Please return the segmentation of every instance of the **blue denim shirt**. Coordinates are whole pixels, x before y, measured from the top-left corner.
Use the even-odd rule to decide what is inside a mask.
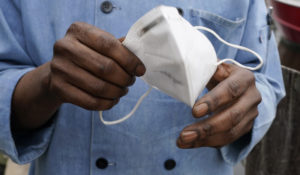
[[[30,174],[54,175],[115,174],[131,175],[135,174],[210,175],[228,175],[233,173],[232,165],[245,158],[258,141],[262,138],[270,126],[274,118],[277,104],[285,93],[282,78],[279,58],[274,37],[268,38],[267,11],[263,0],[158,0],[110,0],[114,7],[110,13],[103,13],[100,8],[104,0],[2,0],[0,5],[0,151],[8,155],[16,162],[22,164],[32,162]],[[255,73],[256,85],[262,96],[262,101],[259,107],[259,116],[255,119],[253,131],[233,143],[218,149],[206,147],[187,150],[176,148],[176,139],[183,128],[199,119],[193,118],[190,107],[156,90],[152,91],[142,104],[132,118],[118,125],[106,126],[100,122],[97,111],[89,111],[71,104],[63,104],[58,111],[53,122],[37,131],[32,133],[12,133],[10,128],[11,102],[12,95],[17,82],[27,72],[51,60],[53,55],[53,45],[55,41],[63,37],[70,24],[76,21],[82,21],[96,26],[111,33],[117,37],[125,36],[130,27],[138,18],[151,9],[161,4],[174,6],[182,9],[184,17],[194,25],[203,25],[212,29],[229,42],[245,46],[258,52],[263,58],[265,62],[264,67]],[[113,120],[121,117],[130,111],[138,99],[149,87],[139,78],[130,89],[129,94],[122,98],[119,104],[110,110],[104,112],[105,118]],[[257,64],[257,59],[250,54],[231,48],[220,43],[213,36],[206,34],[216,49],[219,58],[233,58],[246,65],[252,65]],[[96,160],[107,160],[108,165],[105,169],[101,169],[96,166]],[[170,159],[177,163],[173,169],[168,170],[164,167],[165,162]]]

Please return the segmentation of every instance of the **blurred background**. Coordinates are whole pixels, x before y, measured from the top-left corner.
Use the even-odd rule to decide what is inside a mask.
[[[300,0],[267,0],[266,2],[268,7],[273,6],[269,10],[273,19],[269,23],[272,29],[274,29],[278,45],[281,60],[283,75],[286,91],[286,96],[278,105],[276,117],[269,131],[260,143],[256,146],[248,157],[245,164],[245,175],[300,175]]]
[[[283,75],[287,96],[278,105],[276,117],[270,129],[260,143],[255,147],[246,160],[236,166],[235,171],[235,175],[300,175],[300,0],[265,0],[269,11],[269,15],[267,19],[269,27],[274,31],[278,45],[278,48],[281,60]]]
[[[287,95],[281,102],[278,107],[276,119],[268,132],[262,141],[255,147],[246,160],[239,164],[235,168],[235,175],[300,175],[300,0],[265,0],[270,14],[266,17],[270,30],[274,30],[281,59],[283,74]],[[0,153],[0,175],[24,175],[28,174],[29,165],[18,165],[7,159],[4,155]]]

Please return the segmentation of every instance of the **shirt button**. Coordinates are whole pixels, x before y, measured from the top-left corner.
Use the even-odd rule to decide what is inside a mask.
[[[164,166],[166,170],[171,170],[175,168],[176,164],[175,160],[171,159],[169,159],[165,161]]]
[[[106,14],[111,13],[113,9],[113,4],[109,1],[104,1],[101,5],[101,11]]]
[[[104,158],[99,158],[98,160],[97,158],[96,165],[99,169],[103,169],[107,168],[108,164],[108,161]]]

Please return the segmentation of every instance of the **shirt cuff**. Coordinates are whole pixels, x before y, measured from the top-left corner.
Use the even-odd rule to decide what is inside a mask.
[[[28,72],[35,68],[29,67],[31,68],[17,69],[11,69],[4,71],[0,72],[0,87],[1,91],[0,100],[0,151],[7,155],[14,161],[19,164],[23,164],[28,163],[32,161],[37,158],[46,151],[53,131],[53,124],[48,125],[41,129],[37,131],[30,133],[12,133],[10,124],[12,95],[17,84],[21,77]]]
[[[251,151],[254,147],[263,137],[266,133],[270,127],[275,117],[276,113],[276,109],[278,102],[284,97],[284,92],[281,93],[281,95],[276,95],[275,88],[268,82],[264,76],[257,74],[256,77],[256,86],[260,93],[262,97],[262,101],[258,107],[259,114],[255,120],[254,125],[251,131],[236,141],[232,143],[221,148],[221,153],[224,160],[231,165],[234,165],[246,157]]]

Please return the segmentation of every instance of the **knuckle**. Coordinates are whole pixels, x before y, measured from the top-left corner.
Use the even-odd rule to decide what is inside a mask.
[[[74,40],[70,40],[66,38],[62,38],[64,39],[61,39],[55,42],[55,43],[53,47],[54,57],[55,57],[59,56],[57,55],[64,56],[72,55],[73,53],[74,48],[77,47],[76,42]]]
[[[93,104],[93,108],[97,110],[106,110],[110,109],[114,106],[114,102],[113,101],[98,99],[100,100],[95,100]]]
[[[248,72],[249,77],[248,81],[252,84],[255,83],[255,77],[253,73],[247,70],[249,73]]]
[[[80,31],[82,24],[82,22],[81,22],[75,21],[77,22],[72,23],[68,29],[67,32],[67,34],[78,33]]]
[[[254,120],[253,120],[249,121],[249,122],[245,127],[242,135],[241,136],[246,134],[250,132],[252,130],[253,126]]]
[[[116,39],[109,35],[105,33],[106,34],[99,35],[96,40],[96,43],[101,47],[104,52],[111,52],[115,50],[115,49],[118,45],[118,43]]]
[[[127,55],[124,59],[122,64],[126,70],[127,70],[131,73],[134,74],[136,68],[138,64],[138,61],[131,56],[129,55],[131,54],[125,54]]]
[[[199,127],[198,128],[198,135],[200,139],[204,139],[205,137],[213,135],[212,134],[212,125],[208,123],[205,123]]]
[[[251,131],[254,125],[254,120],[252,120],[248,123],[250,124],[247,126],[247,132]]]
[[[259,111],[258,108],[255,108],[254,114],[255,118],[259,115]]]
[[[102,62],[98,61],[96,64],[98,65],[96,65],[97,69],[97,73],[100,75],[108,75],[112,73],[112,72],[115,68],[114,62],[112,60],[108,59],[106,60],[104,61],[106,62],[100,61]]]
[[[102,107],[102,101],[95,98],[91,99],[91,100],[87,102],[87,108],[90,110],[103,110]]]
[[[114,86],[114,90],[111,90],[115,93],[112,93],[111,98],[115,99],[118,98],[119,98],[125,95],[127,91],[125,90],[127,89],[115,88]]]
[[[256,95],[257,93],[256,97],[257,95],[257,100],[256,100],[258,105],[260,102],[261,104],[262,98],[262,97],[259,91],[256,89]]]
[[[100,62],[97,66],[96,64],[96,69],[97,69],[96,73],[98,73],[100,75],[105,75],[106,73],[105,69],[106,69],[105,65],[101,63]]]
[[[104,62],[102,57],[101,56],[97,56],[97,58],[96,56],[94,60],[96,60],[92,63],[94,71],[93,69],[93,71],[98,75],[102,75],[106,73],[106,66],[105,62]]]
[[[58,53],[65,50],[66,48],[66,43],[65,39],[59,39],[61,40],[57,40],[54,45],[53,48],[54,53]]]
[[[103,110],[107,109],[105,107],[105,100],[104,100],[100,98],[91,98],[87,103],[87,108],[91,110]]]
[[[126,85],[126,86],[130,86],[134,84],[136,80],[136,77],[135,76],[133,77],[128,78]]]
[[[251,86],[251,85],[255,84],[255,78],[254,73],[248,70],[244,69],[243,68],[241,73],[240,71],[241,78],[242,76],[245,81],[247,85],[247,87]]]
[[[57,93],[59,88],[58,89],[56,82],[55,84],[55,80],[52,79],[50,85],[49,84],[49,89],[52,93],[57,94],[59,93]]]
[[[208,136],[212,135],[211,134],[212,129],[212,125],[208,123],[207,123],[203,125],[203,130],[207,135]]]
[[[257,108],[253,109],[251,116],[249,116],[253,121],[259,114],[258,108],[256,107]]]
[[[116,63],[112,60],[108,59],[105,64],[103,64],[102,70],[101,70],[103,74],[104,74],[108,75],[113,73],[116,68]]]
[[[235,140],[237,137],[238,136],[237,131],[235,128],[233,128],[229,130],[228,135],[228,140],[231,141]]]
[[[61,66],[61,63],[59,61],[55,60],[53,60],[52,62],[51,60],[50,67],[52,73],[56,73],[58,71],[56,70],[60,70],[63,66]]]
[[[262,102],[262,98],[260,94],[259,95],[258,100],[258,104]]]
[[[49,89],[51,93],[55,95],[56,97],[62,101],[66,102],[66,99],[62,97],[64,97],[64,93],[61,87],[61,83],[54,79],[52,79],[51,82],[50,86],[49,84]]]
[[[105,94],[106,96],[108,88],[108,84],[103,82],[100,82],[96,85],[95,90],[99,95],[99,96],[103,96]]]
[[[228,84],[228,89],[227,87],[228,92],[230,95],[232,99],[233,99],[237,98],[240,94],[240,88],[241,90],[240,82],[237,80],[232,80],[234,81],[230,81]]]
[[[50,65],[51,73],[61,78],[64,78],[62,77],[67,78],[65,77],[71,75],[69,74],[69,70],[66,65],[67,63],[62,60],[53,60]]]
[[[121,91],[122,92],[119,97],[124,96],[127,94],[128,94],[129,90],[130,89],[126,88]]]
[[[113,101],[108,101],[110,102],[107,102],[105,106],[107,110],[112,108],[115,104]]]
[[[208,105],[209,109],[209,111],[214,111],[220,104],[220,97],[217,95],[211,95],[209,99],[208,97],[207,104],[209,104],[211,105]]]
[[[99,81],[97,81],[92,83],[88,85],[88,89],[89,88],[91,93],[96,96],[99,97],[101,97],[103,93],[102,91],[103,83],[101,80]]]
[[[233,127],[237,125],[240,121],[242,117],[242,113],[241,110],[237,109],[232,109],[231,111],[230,109],[229,116],[231,123],[231,127]]]
[[[254,89],[251,90],[251,101],[253,104],[253,106],[257,106],[261,103],[262,99],[262,97],[260,93],[254,85]]]

